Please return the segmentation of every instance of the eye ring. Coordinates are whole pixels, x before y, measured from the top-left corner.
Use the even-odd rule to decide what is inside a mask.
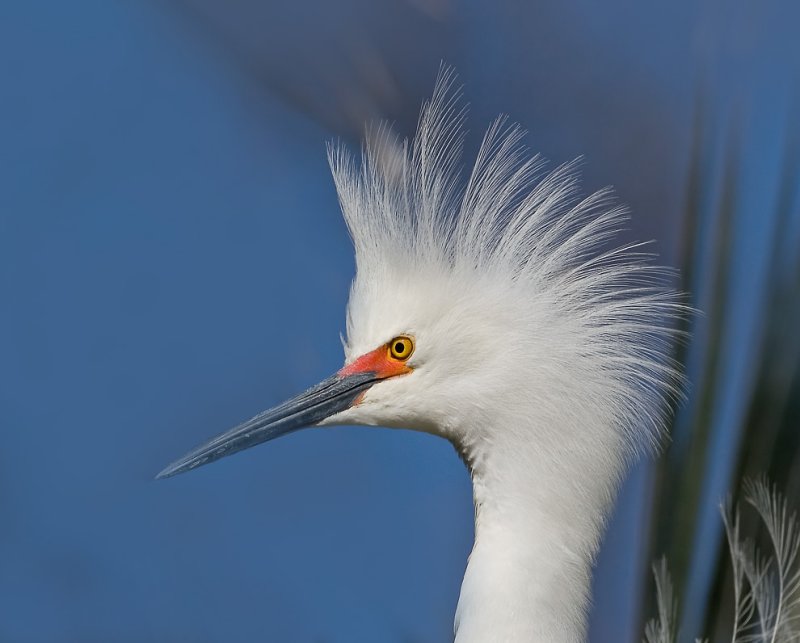
[[[394,359],[401,361],[405,361],[409,359],[414,350],[414,340],[408,336],[402,335],[394,338],[388,344],[390,356]]]

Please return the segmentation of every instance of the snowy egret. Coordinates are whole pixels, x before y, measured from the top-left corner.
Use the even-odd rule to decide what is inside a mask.
[[[670,396],[676,395],[679,379],[669,359],[674,316],[683,310],[676,294],[663,285],[663,273],[637,245],[608,247],[626,217],[607,189],[581,198],[574,163],[545,171],[545,162],[526,153],[522,130],[500,118],[487,131],[472,168],[462,181],[460,167],[465,113],[451,72],[442,71],[432,98],[423,107],[414,141],[400,141],[384,126],[369,133],[360,165],[340,146],[330,146],[329,157],[342,209],[354,243],[357,269],[348,304],[344,367],[319,385],[209,441],[161,471],[161,478],[181,473],[303,427],[354,424],[410,428],[450,439],[468,466],[474,487],[475,541],[464,578],[455,621],[457,643],[582,641],[585,636],[592,564],[620,481],[631,459],[659,443]]]

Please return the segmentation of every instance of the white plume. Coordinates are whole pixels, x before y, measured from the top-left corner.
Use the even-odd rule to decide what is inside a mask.
[[[771,553],[761,552],[751,540],[742,540],[739,533],[739,516],[728,503],[723,512],[733,568],[736,615],[733,642],[787,643],[800,641],[800,525],[795,511],[790,512],[786,501],[777,490],[762,479],[745,483],[744,498],[757,512],[768,534],[772,549]]]
[[[800,639],[800,525],[796,512],[789,509],[785,498],[764,479],[744,481],[744,500],[755,509],[768,534],[772,552],[761,552],[751,539],[741,539],[739,513],[729,500],[721,508],[731,558],[734,596],[734,620],[731,639],[732,643],[798,643]],[[653,568],[656,585],[658,616],[648,622],[643,643],[668,643],[677,639],[676,612],[677,608],[665,559]]]
[[[576,347],[572,357],[585,366],[586,380],[592,371],[604,375],[603,409],[612,411],[614,431],[620,432],[631,455],[657,443],[662,431],[667,396],[677,393],[682,385],[669,355],[674,333],[673,318],[685,311],[675,294],[663,286],[665,274],[637,244],[606,249],[627,218],[625,208],[617,205],[609,188],[581,198],[576,161],[545,172],[546,161],[530,154],[521,142],[526,132],[501,117],[488,128],[471,170],[461,176],[465,114],[451,69],[442,68],[431,100],[423,106],[414,140],[399,140],[385,124],[369,131],[359,166],[341,144],[329,146],[329,158],[343,213],[355,246],[357,270],[348,308],[348,342],[352,345],[356,332],[389,284],[424,282],[425,275],[450,275],[447,287],[468,290],[489,279],[494,290],[501,286],[530,301],[532,307],[549,310],[547,322],[569,326],[569,339],[562,344]],[[537,333],[536,324],[530,324],[529,333]]]
[[[667,566],[666,559],[662,558],[658,563],[654,563],[652,568],[655,581],[658,615],[646,623],[644,643],[674,643],[676,639],[676,629],[677,605],[675,600],[672,581]]]

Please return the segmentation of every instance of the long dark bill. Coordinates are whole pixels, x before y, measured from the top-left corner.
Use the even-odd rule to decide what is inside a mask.
[[[157,475],[157,479],[167,478],[196,468],[237,452],[315,424],[332,415],[350,407],[359,395],[378,380],[374,372],[361,372],[342,376],[336,374],[296,397],[274,408],[264,412],[203,444],[168,466]]]

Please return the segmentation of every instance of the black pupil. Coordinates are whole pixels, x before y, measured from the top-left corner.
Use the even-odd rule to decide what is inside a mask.
[[[402,354],[404,351],[404,346],[402,342],[397,342],[395,345],[395,350],[398,354]]]

